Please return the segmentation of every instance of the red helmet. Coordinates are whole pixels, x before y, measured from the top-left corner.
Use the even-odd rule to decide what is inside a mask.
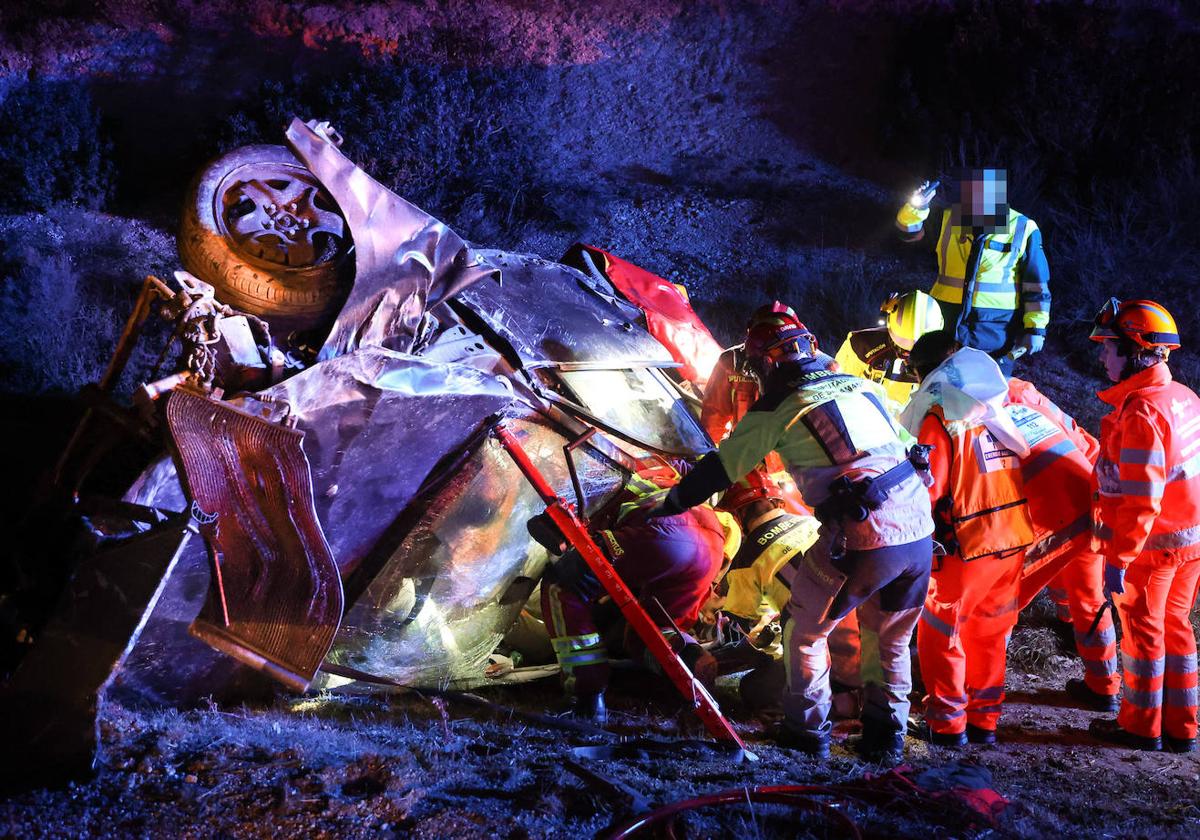
[[[781,489],[769,476],[764,468],[760,466],[729,488],[724,494],[717,505],[718,509],[736,514],[740,509],[753,502],[764,500],[771,501],[775,507],[784,507],[784,498]]]
[[[761,306],[753,312],[747,326],[747,332],[762,323],[778,323],[789,322],[795,325],[803,326],[796,313],[792,308],[776,300],[769,304]]]
[[[818,349],[818,341],[802,322],[779,319],[774,322],[764,322],[756,325],[750,329],[745,344],[745,352],[748,364],[761,374],[784,362],[812,358]]]
[[[1114,297],[1108,301],[1096,316],[1090,339],[1099,342],[1124,338],[1143,349],[1161,347],[1173,350],[1181,346],[1175,320],[1166,308],[1156,302],[1145,300],[1121,301]]]

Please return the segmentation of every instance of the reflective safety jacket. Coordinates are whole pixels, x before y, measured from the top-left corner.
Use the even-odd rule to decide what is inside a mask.
[[[1045,558],[1066,548],[1072,540],[1090,531],[1093,463],[1099,452],[1099,443],[1031,384],[1013,377],[1008,382],[1009,412],[1030,449],[1029,454],[1021,459],[1021,475],[1036,540],[1027,559]]]
[[[831,497],[831,483],[845,475],[852,482],[883,473],[906,459],[908,434],[895,425],[885,406],[886,397],[877,385],[846,374],[831,371],[815,360],[811,363],[784,366],[774,372],[763,395],[718,448],[718,457],[725,476],[736,481],[751,471],[769,451],[778,451],[807,503],[815,508]],[[933,533],[932,520],[922,482],[916,476],[892,489],[881,508],[871,512],[864,522],[846,521],[841,524],[847,550],[865,550],[910,542]]]
[[[1098,502],[1096,533],[1107,563],[1124,568],[1145,552],[1160,561],[1179,562],[1200,557],[1200,399],[1192,390],[1173,380],[1167,363],[1158,363],[1097,394],[1114,409],[1101,421],[1101,451],[1095,473]]]
[[[971,228],[956,224],[951,210],[947,209],[942,213],[935,251],[939,275],[930,293],[942,305],[946,315],[947,328],[955,327],[958,340],[965,345],[989,352],[1000,350],[1008,344],[1013,332],[1027,331],[1044,336],[1050,313],[1049,269],[1043,252],[1040,230],[1033,220],[1014,210],[1009,210],[1005,228],[999,232],[978,234]],[[918,210],[906,203],[897,216],[897,225],[907,239],[914,240],[922,237],[929,209]]]
[[[835,357],[842,372],[876,382],[882,387],[897,411],[906,404],[917,386],[916,376],[909,370],[903,357],[899,356],[889,337],[887,327],[879,327],[850,332]]]
[[[780,514],[753,528],[746,536],[725,578],[728,590],[722,610],[749,620],[757,620],[765,615],[781,613],[789,600],[791,581],[786,573],[780,574],[794,557],[803,553],[816,543],[820,524],[814,517]]]
[[[759,397],[760,391],[757,380],[746,371],[741,345],[723,351],[710,376],[704,391],[701,414],[701,423],[714,443],[718,443],[726,437]]]
[[[995,436],[981,422],[945,420],[941,405],[933,405],[925,415],[919,430],[920,443],[934,446],[929,457],[933,483],[929,491],[939,528],[934,538],[951,545],[964,561],[995,555],[1007,554],[1030,545],[1035,540],[1027,502],[1024,495],[1020,460],[1015,453],[998,442]]]

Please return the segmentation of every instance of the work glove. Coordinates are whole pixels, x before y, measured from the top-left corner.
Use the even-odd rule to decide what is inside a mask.
[[[1103,572],[1103,590],[1106,598],[1110,598],[1114,594],[1119,594],[1124,593],[1125,589],[1124,583],[1125,569],[1106,563]]]
[[[676,493],[677,487],[672,487],[668,492],[661,503],[647,513],[647,518],[653,518],[673,516],[683,513],[687,508],[681,504]]]
[[[1044,336],[1028,332],[1021,335],[1008,355],[1014,360],[1026,355],[1031,355],[1040,352],[1044,345],[1045,340]]]
[[[929,207],[936,193],[939,183],[933,182],[927,180],[913,193],[909,200],[909,205],[917,210],[923,210]]]
[[[587,563],[576,549],[571,548],[547,569],[547,577],[562,587],[571,591],[587,602],[597,601],[604,593],[603,587]]]

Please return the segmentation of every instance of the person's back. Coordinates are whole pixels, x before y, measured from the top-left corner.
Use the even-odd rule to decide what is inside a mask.
[[[946,548],[946,554],[935,568],[917,633],[921,667],[927,691],[925,718],[933,743],[958,747],[969,741],[993,743],[1003,700],[1007,636],[1017,619],[1016,601],[1024,548],[1035,539],[1024,494],[1021,459],[1028,455],[1028,447],[1006,406],[1008,386],[996,362],[979,350],[959,347],[949,330],[924,336],[912,350],[913,364],[923,382],[901,417],[910,430],[917,430],[920,443],[933,447],[929,459],[932,483],[929,489],[938,528],[934,535]]]

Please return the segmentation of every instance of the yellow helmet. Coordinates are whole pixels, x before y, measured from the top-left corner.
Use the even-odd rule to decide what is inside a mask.
[[[882,306],[881,311],[886,317],[886,324],[890,339],[897,348],[905,352],[910,351],[917,340],[926,333],[941,330],[945,324],[939,304],[929,295],[920,291],[913,291],[904,294],[892,293]]]

